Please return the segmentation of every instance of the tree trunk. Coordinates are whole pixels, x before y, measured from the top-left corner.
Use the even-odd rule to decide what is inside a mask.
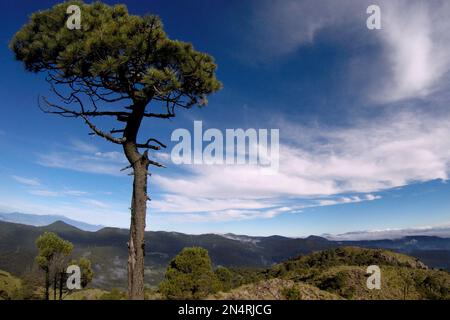
[[[134,164],[134,174],[133,193],[131,207],[131,216],[130,237],[128,247],[129,251],[128,264],[128,294],[130,299],[136,300],[136,299],[140,300],[144,299],[144,268],[145,242],[144,238],[146,221],[147,184],[147,175],[148,163],[144,157]]]
[[[50,276],[49,271],[47,268],[45,271],[45,300],[49,300],[49,296],[50,280]]]
[[[56,270],[54,276],[53,291],[53,300],[56,300],[57,294],[57,273]]]
[[[123,146],[125,154],[133,170],[134,179],[131,206],[131,213],[130,236],[128,244],[128,298],[134,300],[144,300],[144,267],[145,245],[144,238],[146,222],[147,186],[147,177],[149,164],[149,160],[147,152],[141,154],[137,147],[137,136],[145,110],[146,103],[137,103],[132,108],[132,113],[129,118],[124,133],[124,137],[126,141]]]
[[[65,273],[64,272],[60,272],[59,289],[59,300],[62,300],[63,293],[63,289],[64,277]]]

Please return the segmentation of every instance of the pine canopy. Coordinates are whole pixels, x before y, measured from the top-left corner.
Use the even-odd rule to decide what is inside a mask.
[[[56,5],[51,9],[34,13],[29,22],[18,31],[9,45],[18,60],[22,61],[29,72],[49,72],[53,80],[59,83],[76,83],[104,92],[116,93],[136,101],[148,101],[154,97],[163,101],[178,99],[179,106],[188,107],[193,105],[206,103],[205,96],[220,89],[222,84],[215,77],[216,65],[210,55],[196,51],[190,43],[169,39],[163,29],[162,23],[158,17],[151,15],[143,17],[129,14],[126,7],[122,5],[109,6],[101,3],[86,4],[77,0]],[[81,30],[71,30],[65,25],[70,15],[66,13],[67,7],[74,4],[81,8]]]

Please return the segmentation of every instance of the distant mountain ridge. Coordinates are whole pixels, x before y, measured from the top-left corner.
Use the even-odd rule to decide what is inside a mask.
[[[330,234],[326,233],[319,236],[308,236],[313,237],[324,238],[331,241],[354,241],[377,240],[391,240],[404,238],[410,236],[434,236],[444,238],[450,238],[450,223],[449,225],[430,227],[377,230],[371,230],[355,231],[338,234]],[[68,218],[62,215],[44,215],[28,214],[15,212],[13,213],[0,213],[0,221],[36,226],[46,226],[58,221],[62,221],[79,229],[86,231],[90,231],[94,232],[107,227],[103,225],[95,225],[80,221]],[[268,238],[263,236],[259,237],[260,236],[239,235],[231,233],[217,234],[229,239],[245,242],[247,241],[256,243],[261,238]],[[280,237],[294,239],[296,238],[280,236]],[[277,237],[275,234],[271,237]]]
[[[351,246],[386,249],[407,254],[418,258],[431,267],[440,268],[450,270],[450,238],[445,238],[422,236],[391,240],[363,241],[331,241],[321,237],[313,236],[305,238],[288,238],[280,236],[256,237],[229,234],[225,235],[210,234],[192,235],[174,232],[152,231],[145,233],[146,249],[145,261],[146,265],[146,280],[148,284],[155,285],[161,280],[169,261],[185,247],[199,246],[208,250],[214,265],[232,267],[249,267],[266,268],[278,263],[298,256],[310,254],[314,252],[340,247]],[[122,229],[107,227],[94,232],[87,232],[61,221],[57,221],[47,226],[37,227],[0,221],[0,269],[19,275],[30,268],[36,255],[35,241],[37,237],[45,231],[55,232],[63,238],[72,242],[75,246],[74,256],[86,256],[92,261],[96,275],[94,281],[95,285],[102,288],[125,287],[126,279],[127,243],[129,234],[128,229]]]
[[[85,231],[90,231],[95,232],[105,227],[101,225],[94,225],[79,221],[71,219],[61,215],[42,215],[28,214],[13,212],[15,213],[0,213],[0,221],[36,226],[46,226],[51,224],[57,221],[61,221]]]
[[[322,236],[330,240],[341,241],[348,240],[346,241],[359,240],[368,240],[391,239],[396,239],[403,238],[409,236],[434,236],[446,238],[450,237],[450,225],[446,225],[442,226],[426,227],[416,228],[394,229],[379,230],[357,231],[349,232],[341,234],[334,235],[330,234],[323,234]]]

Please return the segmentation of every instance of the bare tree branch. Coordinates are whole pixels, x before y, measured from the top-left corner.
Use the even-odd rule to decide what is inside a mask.
[[[166,166],[162,164],[152,160],[148,159],[149,163],[150,164],[157,167],[166,168]]]
[[[110,134],[104,132],[95,126],[89,119],[90,112],[77,112],[73,110],[67,108],[50,102],[45,97],[41,97],[43,101],[47,104],[48,108],[46,109],[43,108],[40,102],[41,99],[38,99],[38,104],[40,108],[44,113],[55,114],[65,117],[72,117],[74,118],[81,117],[93,132],[97,135],[104,138],[109,141],[118,144],[122,144],[125,142],[125,138],[118,138],[114,137]],[[74,94],[73,97],[80,105],[81,110],[85,110],[83,104],[79,98]]]
[[[111,135],[104,132],[98,129],[86,116],[82,115],[79,116],[82,117],[87,125],[88,125],[93,132],[99,136],[104,138],[109,141],[118,144],[122,144],[124,143],[126,139],[124,138],[116,138]]]

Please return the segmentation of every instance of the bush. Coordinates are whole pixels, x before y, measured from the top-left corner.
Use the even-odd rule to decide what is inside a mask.
[[[218,267],[214,272],[217,278],[221,285],[221,290],[226,292],[233,288],[233,274],[228,268],[222,267]]]
[[[355,293],[355,288],[351,284],[352,282],[349,276],[345,271],[341,271],[332,276],[325,279],[320,283],[318,285],[319,289],[338,294],[347,299],[351,299]]]
[[[435,300],[445,300],[449,299],[450,291],[449,292],[450,283],[444,279],[437,274],[433,274],[425,277],[425,279],[419,285],[419,289],[423,294],[426,299]]]
[[[283,288],[281,291],[283,297],[287,300],[301,300],[301,293],[299,289],[295,287],[290,287],[292,288]]]
[[[220,288],[220,283],[213,271],[211,261],[207,250],[197,247],[183,249],[170,263],[166,272],[165,278],[160,284],[159,289],[162,295],[169,299],[200,299],[218,291]]]

